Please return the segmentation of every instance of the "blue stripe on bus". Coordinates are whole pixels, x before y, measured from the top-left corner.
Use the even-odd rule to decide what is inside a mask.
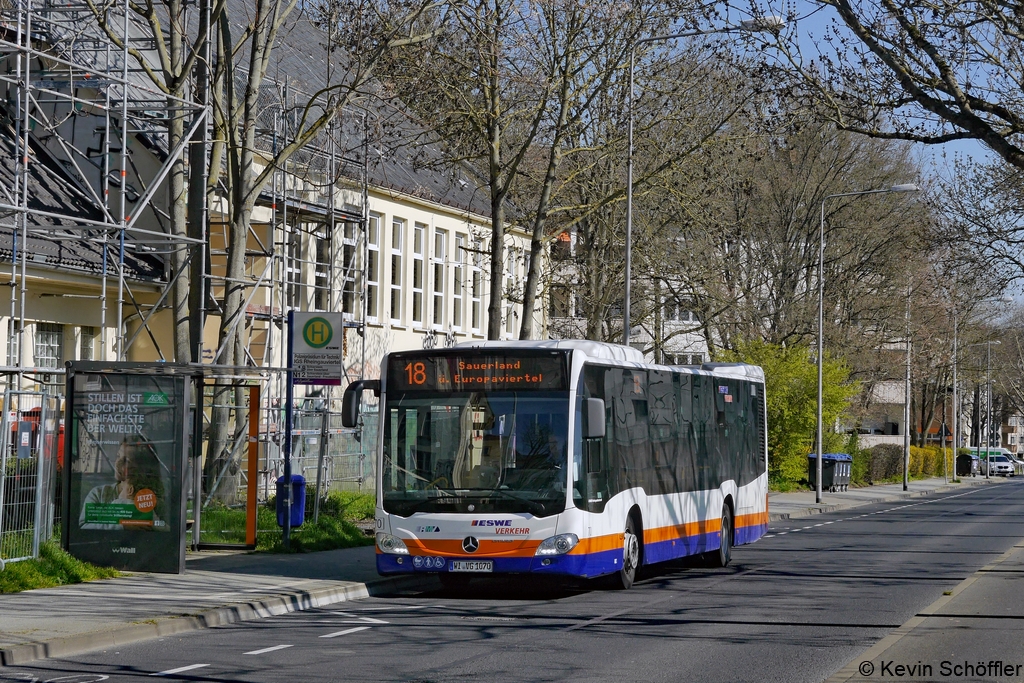
[[[383,575],[447,571],[450,560],[489,560],[493,562],[493,573],[528,573],[575,576],[584,578],[611,574],[621,569],[622,551],[619,547],[593,553],[543,557],[506,557],[502,558],[486,557],[444,557],[443,570],[433,566],[416,568],[413,563],[413,557],[377,553],[376,558],[378,572]],[[645,544],[644,549],[644,564],[652,564],[710,551],[720,548],[720,532],[715,531],[671,540]],[[767,531],[767,524],[740,527],[735,530],[735,545],[754,542]],[[546,559],[551,560],[547,566],[541,562]],[[403,563],[398,563],[400,557]]]
[[[735,530],[734,541],[736,545],[751,543],[762,537],[768,530],[768,523],[751,525],[739,527]]]

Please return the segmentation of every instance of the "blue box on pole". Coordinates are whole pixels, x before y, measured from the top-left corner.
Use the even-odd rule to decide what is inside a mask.
[[[304,523],[305,500],[305,478],[300,475],[292,475],[292,504],[290,518],[290,526],[295,529]],[[281,476],[276,481],[276,509],[278,526],[285,527],[286,499],[285,478]]]

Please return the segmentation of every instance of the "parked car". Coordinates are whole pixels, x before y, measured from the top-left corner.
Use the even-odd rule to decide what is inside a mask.
[[[991,475],[1008,476],[1014,476],[1016,470],[1016,466],[1006,455],[1000,454],[993,454],[985,458],[981,458],[981,468],[983,473],[987,473]],[[990,468],[990,472],[986,471]]]
[[[1020,474],[1024,474],[1024,460],[1022,460],[1018,454],[1006,453],[1008,458],[1015,467],[1015,473]]]

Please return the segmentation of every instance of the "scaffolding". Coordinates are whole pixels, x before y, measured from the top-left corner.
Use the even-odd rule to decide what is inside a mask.
[[[98,358],[112,360],[175,360],[170,349],[161,348],[160,312],[170,308],[176,283],[189,277],[193,263],[202,263],[203,296],[197,321],[202,341],[205,317],[223,314],[218,295],[226,288],[227,225],[215,202],[228,200],[223,178],[203,216],[203,238],[172,233],[169,178],[201,160],[208,165],[212,133],[211,105],[192,96],[203,90],[190,81],[181,97],[171,96],[155,85],[145,64],[159,64],[158,41],[128,0],[93,3],[88,0],[0,0],[0,146],[0,158],[9,157],[0,186],[0,280],[10,288],[6,386],[13,393],[41,384],[60,394],[61,361],[40,367],[35,353],[26,353],[26,324],[47,322],[31,305],[31,288],[44,289],[43,296],[89,299],[99,305]],[[204,378],[196,387],[204,402],[195,424],[207,440],[218,409],[224,409],[226,434],[216,472],[198,484],[194,499],[210,500],[209,487],[227,479],[245,492],[244,472],[237,470],[248,422],[239,387],[260,384],[260,492],[265,496],[281,466],[281,411],[286,379],[285,319],[289,309],[342,311],[345,319],[346,380],[359,379],[365,367],[365,272],[368,216],[367,117],[363,112],[344,112],[275,172],[259,201],[265,218],[251,224],[245,259],[244,315],[232,323],[243,326],[244,364],[222,364],[223,348],[198,348]],[[340,428],[340,389],[324,388],[300,396],[299,456],[313,453],[310,430],[318,431],[315,473],[362,489],[372,479],[358,434]],[[266,85],[258,141],[271,156],[294,136],[298,111],[310,95],[286,80]],[[75,291],[62,292],[58,273],[79,275]],[[175,119],[183,122],[183,137],[172,147],[168,130]],[[139,358],[139,340],[146,340],[156,358]],[[351,457],[359,467],[340,466],[336,457]]]

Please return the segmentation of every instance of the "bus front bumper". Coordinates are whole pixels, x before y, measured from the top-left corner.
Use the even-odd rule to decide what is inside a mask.
[[[472,570],[464,572],[468,576],[478,576],[482,577],[495,574],[526,573],[580,576],[597,575],[592,573],[593,567],[588,567],[588,556],[579,554],[570,554],[540,557],[536,556],[516,557],[470,557],[466,556],[452,557],[437,555],[402,555],[386,554],[378,552],[376,558],[378,574],[385,575],[421,573],[445,573],[454,572],[461,573],[456,563],[471,563],[476,566]],[[490,562],[490,569],[485,568]]]

